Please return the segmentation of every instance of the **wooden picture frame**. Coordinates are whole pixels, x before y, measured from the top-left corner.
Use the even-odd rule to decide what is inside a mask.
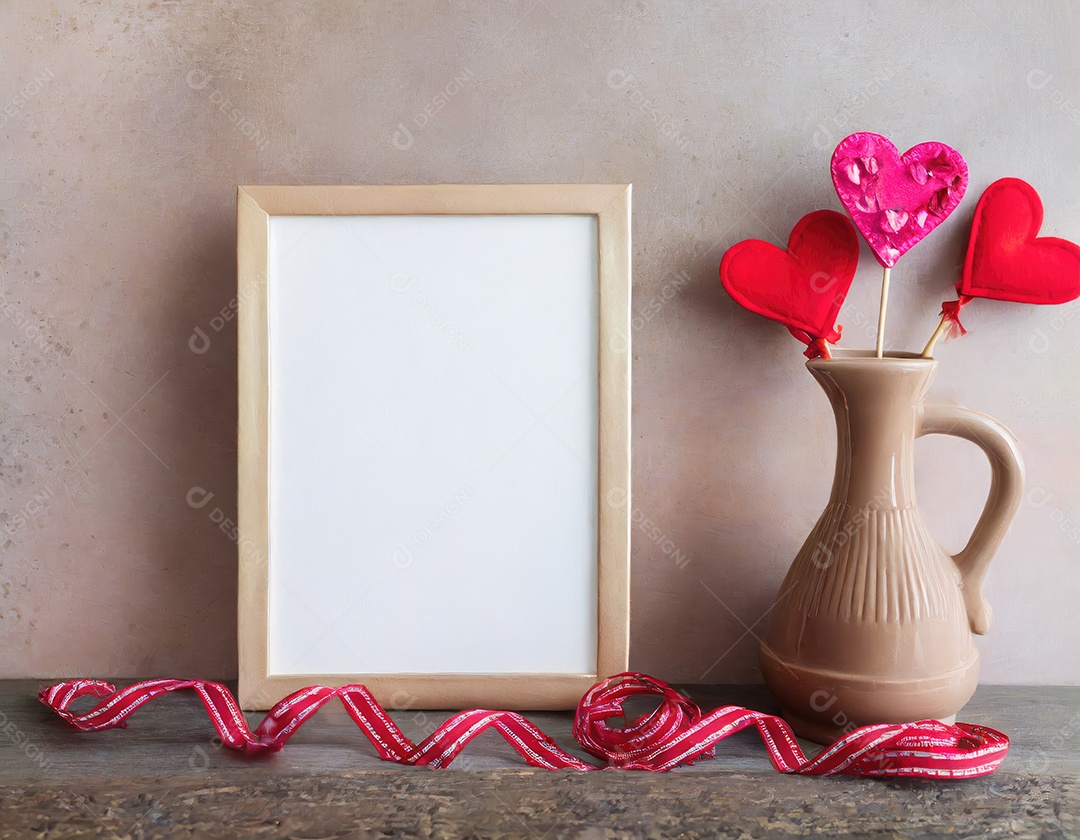
[[[630,505],[630,189],[628,185],[421,185],[413,186],[242,186],[238,188],[238,388],[239,696],[243,708],[264,709],[304,685],[364,683],[389,708],[571,709],[592,683],[628,668]]]

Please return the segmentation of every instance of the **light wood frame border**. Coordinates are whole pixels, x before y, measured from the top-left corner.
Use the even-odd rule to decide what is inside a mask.
[[[452,709],[479,706],[509,709],[572,709],[585,691],[599,679],[628,669],[629,637],[630,464],[630,185],[547,185],[271,186],[239,186],[237,202],[238,250],[238,496],[239,594],[238,608],[239,694],[243,708],[264,709],[293,691],[311,684],[340,685],[361,682],[386,706]],[[505,215],[581,214],[597,216],[599,245],[598,632],[598,674],[484,674],[272,675],[268,673],[269,496],[268,491],[269,348],[267,276],[270,216],[283,215]]]

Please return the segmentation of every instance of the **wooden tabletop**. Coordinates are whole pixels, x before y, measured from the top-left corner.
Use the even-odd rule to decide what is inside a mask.
[[[995,776],[961,782],[879,781],[842,776],[823,779],[775,774],[756,732],[742,732],[719,745],[716,758],[668,773],[543,771],[530,768],[493,733],[482,735],[450,769],[405,768],[382,762],[338,704],[328,705],[276,755],[251,760],[221,746],[199,700],[190,692],[156,699],[133,715],[128,729],[89,734],[75,732],[35,699],[44,682],[0,681],[0,837],[229,837],[262,835],[307,838],[348,837],[692,837],[771,838],[825,835],[835,837],[1080,837],[1080,687],[982,687],[958,719],[1001,729],[1012,738],[1011,752]],[[763,687],[689,687],[703,708],[732,703],[775,713],[775,703]],[[584,757],[572,739],[569,713],[532,713],[527,715],[562,746]],[[396,712],[393,717],[413,741],[422,738],[449,715],[442,712]],[[808,756],[819,748],[805,742]],[[248,715],[253,726],[262,716]]]

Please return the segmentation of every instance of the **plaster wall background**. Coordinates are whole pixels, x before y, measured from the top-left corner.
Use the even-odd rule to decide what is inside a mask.
[[[935,138],[960,149],[972,169],[970,192],[957,213],[894,270],[887,343],[894,348],[921,349],[957,276],[975,200],[987,184],[1003,175],[1027,178],[1045,198],[1047,234],[1080,238],[1080,58],[1076,5],[1066,2],[725,2],[296,2],[4,0],[0,9],[0,339],[7,349],[0,400],[0,676],[235,675],[236,546],[228,532],[235,513],[235,186],[239,183],[628,182],[634,183],[634,486],[632,667],[689,682],[757,682],[756,647],[780,579],[826,500],[832,473],[833,422],[825,399],[801,365],[800,346],[780,328],[740,310],[723,295],[715,273],[724,249],[747,236],[783,242],[795,220],[814,208],[839,208],[827,174],[832,146],[849,131],[866,128],[888,134],[902,149]],[[970,336],[942,348],[934,394],[994,415],[1016,431],[1027,462],[1030,492],[988,580],[997,623],[981,643],[984,683],[1076,683],[1080,666],[1080,303],[1052,309],[976,302],[966,310]],[[961,548],[982,504],[990,473],[981,454],[967,444],[934,437],[919,444],[919,493],[931,529],[952,551]],[[863,263],[842,314],[845,346],[871,346],[880,274],[864,244]]]

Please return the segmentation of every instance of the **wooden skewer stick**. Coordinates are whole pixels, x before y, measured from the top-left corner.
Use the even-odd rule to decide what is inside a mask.
[[[888,296],[890,272],[890,268],[884,267],[881,296],[876,343],[876,358],[883,358],[884,331]]]
[[[948,320],[945,315],[942,315],[940,323],[926,345],[921,355],[924,358],[932,358],[934,349],[937,342],[944,334]]]

